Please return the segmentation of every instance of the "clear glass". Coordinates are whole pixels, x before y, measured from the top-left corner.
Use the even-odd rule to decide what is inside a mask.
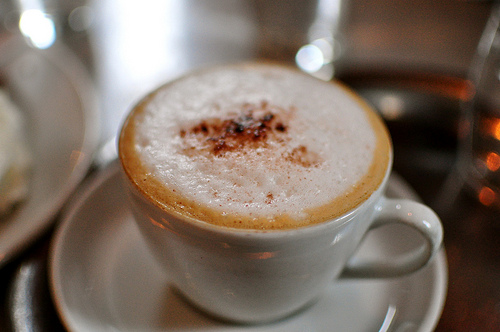
[[[500,209],[500,29],[500,6],[496,6],[493,10],[480,40],[475,58],[472,64],[469,78],[475,90],[472,98],[464,104],[464,114],[460,129],[461,145],[458,162],[458,172],[466,187],[470,189],[482,204]]]

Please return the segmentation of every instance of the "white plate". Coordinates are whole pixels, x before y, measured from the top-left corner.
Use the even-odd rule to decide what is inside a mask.
[[[72,331],[272,331],[386,331],[432,331],[441,313],[447,287],[447,268],[443,249],[424,270],[403,278],[382,280],[343,280],[330,287],[319,302],[296,315],[273,324],[252,326],[227,324],[214,320],[194,309],[172,290],[165,275],[153,262],[133,222],[121,184],[117,165],[115,163],[86,185],[66,211],[51,248],[49,277],[53,298],[58,312],[66,327]],[[359,253],[388,252],[394,250],[386,242],[405,247],[416,244],[404,230],[385,227],[370,233]],[[389,194],[393,196],[413,196],[412,192],[401,179],[393,176],[390,182]]]
[[[99,137],[96,99],[86,73],[74,56],[61,45],[56,45],[47,50],[36,50],[27,46],[22,39],[13,37],[6,40],[0,40],[0,87],[7,91],[24,114],[27,129],[26,133],[33,158],[33,163],[29,181],[29,193],[27,199],[12,213],[4,217],[0,217],[0,267],[29,245],[51,226],[57,213],[84,176],[89,168]]]

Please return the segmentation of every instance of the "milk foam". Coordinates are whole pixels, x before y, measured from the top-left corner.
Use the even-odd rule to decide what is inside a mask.
[[[135,130],[135,149],[147,173],[177,195],[186,199],[186,206],[209,210],[222,218],[226,217],[232,220],[259,220],[265,224],[283,218],[299,224],[311,218],[317,209],[348,194],[365,178],[373,164],[376,145],[379,140],[365,109],[356,98],[339,85],[326,83],[286,68],[269,66],[233,66],[219,70],[203,72],[180,79],[151,95],[134,118]],[[168,206],[173,202],[162,202]]]

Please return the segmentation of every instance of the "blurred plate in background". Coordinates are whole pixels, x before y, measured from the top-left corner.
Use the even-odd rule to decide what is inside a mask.
[[[5,90],[24,115],[26,122],[26,133],[33,160],[32,168],[29,177],[29,190],[27,198],[14,211],[0,219],[0,267],[29,245],[51,226],[55,216],[66,200],[88,171],[99,137],[99,131],[96,99],[86,72],[73,55],[60,44],[46,50],[31,49],[22,38],[10,37],[0,40],[0,81],[2,90]]]

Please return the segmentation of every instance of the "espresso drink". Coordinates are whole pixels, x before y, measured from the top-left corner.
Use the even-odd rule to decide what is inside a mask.
[[[380,185],[390,165],[390,140],[386,129],[379,117],[358,97],[340,84],[321,81],[290,68],[267,64],[245,64],[217,68],[196,72],[163,86],[143,99],[133,110],[123,126],[119,143],[119,154],[126,174],[143,194],[162,208],[180,217],[226,227],[250,229],[290,229],[327,221],[346,213],[367,199]]]

